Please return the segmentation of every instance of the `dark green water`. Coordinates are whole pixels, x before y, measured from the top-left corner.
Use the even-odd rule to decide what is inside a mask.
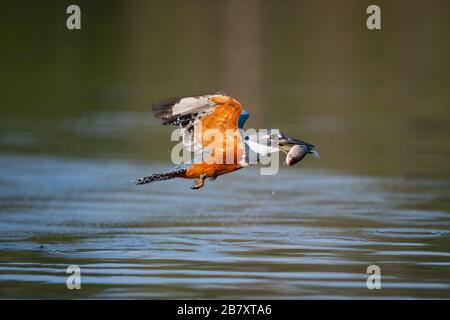
[[[214,3],[210,1],[143,2],[79,1],[82,12],[82,31],[68,31],[65,27],[65,1],[35,2],[5,1],[0,4],[0,88],[0,298],[450,298],[450,119],[449,4],[443,0],[417,4],[404,1],[381,1],[383,30],[371,32],[365,28],[365,4],[353,0],[341,4],[331,1],[293,1],[284,3],[255,1]],[[213,91],[219,89],[239,99],[252,114],[247,127],[283,129],[288,135],[317,144],[322,159],[309,158],[292,168],[283,167],[277,176],[261,176],[256,168],[242,170],[207,183],[206,188],[192,192],[190,181],[176,180],[137,187],[129,183],[136,177],[170,168],[170,128],[160,126],[150,115],[150,103],[166,97]],[[66,267],[78,264],[82,274],[82,290],[66,289]],[[366,268],[373,263],[381,268],[381,290],[366,289]]]

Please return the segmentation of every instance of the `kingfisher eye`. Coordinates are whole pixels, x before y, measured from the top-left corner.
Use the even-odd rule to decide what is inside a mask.
[[[248,140],[249,138],[249,136],[245,136],[244,139],[244,140]]]

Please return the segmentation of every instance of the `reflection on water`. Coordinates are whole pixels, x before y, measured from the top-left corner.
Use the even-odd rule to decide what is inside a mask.
[[[99,160],[79,160],[43,157],[3,155],[0,159],[0,190],[2,209],[0,217],[0,276],[2,297],[101,297],[200,298],[283,297],[287,298],[342,297],[448,297],[450,290],[449,212],[441,204],[447,202],[449,184],[443,181],[380,179],[339,174],[335,172],[287,169],[274,176],[260,176],[257,170],[246,169],[208,183],[206,190],[190,191],[190,181],[176,180],[138,187],[128,182],[138,175],[164,169],[164,166],[148,166],[140,163]],[[78,264],[82,271],[82,291],[68,291],[65,286],[67,265]],[[380,265],[382,272],[382,290],[376,292],[366,289],[366,267],[372,264]]]

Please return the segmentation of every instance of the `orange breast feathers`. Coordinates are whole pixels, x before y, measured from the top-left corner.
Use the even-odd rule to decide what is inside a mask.
[[[224,174],[239,169],[240,167],[239,163],[243,156],[243,144],[238,127],[238,119],[243,109],[241,105],[234,99],[230,97],[220,95],[212,97],[212,100],[216,105],[214,112],[201,118],[201,122],[198,128],[197,141],[207,150],[209,150],[208,155],[203,159],[202,163],[192,165],[188,172],[196,176],[200,171],[210,177]]]
[[[243,109],[241,105],[233,98],[225,96],[216,96],[211,99],[216,105],[214,112],[206,116],[201,119],[200,129],[201,135],[199,135],[202,140],[201,144],[207,149],[211,150],[209,162],[213,161],[217,164],[236,164],[242,156],[243,146],[240,134],[238,128],[238,119]]]

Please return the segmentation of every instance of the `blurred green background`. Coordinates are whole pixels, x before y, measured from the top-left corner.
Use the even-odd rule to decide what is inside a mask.
[[[153,102],[167,97],[211,92],[221,90],[241,101],[252,114],[246,127],[279,128],[289,135],[317,144],[322,156],[321,161],[309,161],[307,166],[376,176],[449,178],[450,98],[450,25],[448,1],[260,1],[56,1],[0,1],[1,68],[0,79],[0,147],[2,152],[79,157],[124,158],[146,162],[169,161],[172,143],[168,137],[172,128],[162,126],[152,118],[150,106]],[[70,32],[66,27],[66,9],[69,4],[79,4],[82,14],[82,30]],[[366,6],[377,3],[381,8],[382,30],[372,32],[366,28]]]

